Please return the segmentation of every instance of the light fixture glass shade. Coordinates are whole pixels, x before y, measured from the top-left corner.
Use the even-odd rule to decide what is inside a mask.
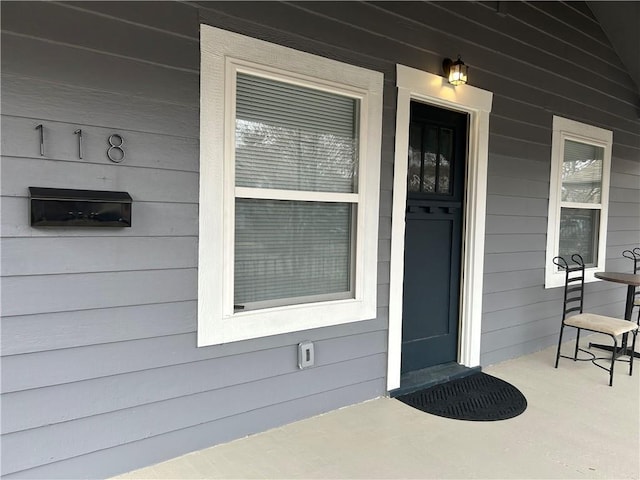
[[[468,67],[462,61],[459,56],[458,59],[454,62],[450,66],[448,79],[450,84],[455,85],[462,85],[467,83],[468,75]]]

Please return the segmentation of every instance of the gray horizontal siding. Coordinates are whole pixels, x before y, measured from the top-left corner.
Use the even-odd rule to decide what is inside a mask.
[[[295,347],[291,347],[288,355],[292,373],[278,375],[273,378],[265,377],[242,384],[234,384],[221,389],[186,395],[173,399],[149,403],[137,407],[114,411],[103,415],[94,415],[81,419],[44,426],[40,431],[25,430],[4,435],[2,449],[18,452],[31,449],[33,453],[29,457],[3,456],[2,468],[3,474],[27,469],[78,455],[85,454],[181,429],[192,427],[208,422],[277,404],[364,382],[379,379],[379,372],[386,363],[386,355],[382,354],[297,372],[295,361],[291,361],[291,354],[295,353]],[[173,377],[165,376],[163,382],[173,382]],[[292,382],[296,385],[295,393],[290,391]],[[245,361],[241,368],[248,368]],[[232,377],[234,372],[228,372]]]
[[[528,234],[526,233],[537,234],[546,231],[547,220],[546,216],[542,217],[526,217],[518,215],[497,215],[492,212],[487,212],[486,229],[491,234]]]
[[[197,35],[197,13],[189,7],[174,5],[172,13],[177,22],[189,18],[192,38],[161,29],[144,28],[128,21],[129,13],[120,11],[120,17],[114,10],[108,15],[99,15],[74,7],[74,1],[63,5],[46,2],[40,3],[26,14],[19,2],[7,2],[2,9],[3,16],[2,21],[4,31],[80,48],[103,52],[107,52],[109,56],[115,56],[133,59],[162,66],[167,69],[176,68],[198,72],[200,60]],[[153,11],[147,9],[148,15],[157,16]],[[129,11],[137,10],[134,6],[130,6]]]
[[[28,186],[44,186],[58,188],[68,188],[129,191],[134,201],[153,201],[177,203],[198,203],[198,172],[190,172],[133,167],[124,165],[115,167],[104,163],[84,163],[26,158],[3,157],[3,173],[2,186],[3,196],[28,196]],[[106,155],[107,147],[98,147],[98,156]],[[129,137],[125,132],[119,131],[126,142]],[[125,147],[132,154],[127,143]],[[20,183],[10,180],[19,179]],[[114,175],[116,167],[118,174]],[[128,132],[133,136],[133,132]]]
[[[497,31],[487,29],[485,25],[478,25],[464,17],[472,18],[478,7],[464,3],[465,15],[450,15],[448,4],[418,3],[382,3],[382,7],[397,15],[396,22],[409,27],[395,30],[390,35],[418,36],[414,42],[424,46],[449,44],[449,48],[455,52],[465,52],[474,73],[474,85],[482,85],[484,79],[490,80],[495,92],[536,105],[549,100],[556,99],[570,102],[578,96],[591,95],[590,106],[611,111],[611,102],[624,111],[632,113],[635,96],[630,82],[626,82],[626,87],[621,93],[616,83],[606,80],[609,85],[602,91],[590,84],[581,83],[586,77],[574,76],[576,66],[566,61],[565,57],[571,58],[571,50],[561,56],[547,48],[535,49],[502,32],[502,25],[510,23],[517,28],[523,28],[533,20],[529,17],[537,11],[527,4],[518,3],[513,13],[510,9],[510,16],[505,18],[494,15]],[[556,22],[550,18],[544,18],[544,22],[534,26],[542,30],[537,33],[542,37],[546,35],[559,45],[558,37],[566,36],[567,26],[560,32],[548,34],[549,25]],[[591,82],[602,64],[596,61],[584,66],[586,76]],[[612,53],[610,47],[594,42],[595,48],[600,47],[609,57]],[[460,28],[439,30],[438,26],[455,24]],[[591,39],[583,34],[580,42],[585,43]],[[387,21],[388,29],[396,25]],[[482,38],[481,42],[473,41],[478,38]],[[510,65],[508,69],[503,68],[505,64]],[[508,88],[504,93],[502,87]],[[433,71],[439,71],[439,66]]]
[[[375,397],[385,386],[384,379],[375,379],[305,397],[271,405],[214,421],[176,430],[163,434],[149,437],[144,440],[145,448],[141,448],[140,442],[124,443],[114,447],[100,450],[4,476],[13,479],[28,479],[41,478],[54,479],[85,478],[98,470],[104,476],[111,476],[121,472],[160,462],[168,458],[208,447],[212,445],[279,426],[286,423],[322,413],[327,411]]]
[[[487,273],[484,278],[483,292],[487,294],[512,290],[516,290],[529,287],[539,286],[541,281],[544,277],[544,269],[538,268],[523,270],[519,270],[508,272]],[[487,317],[483,315],[483,320]]]
[[[619,247],[623,247],[626,249],[628,245],[630,247],[635,244],[636,246],[640,241],[640,233],[638,233],[634,236],[635,235],[630,235],[625,231],[619,230],[609,232],[607,239],[607,249],[623,250]],[[616,256],[612,252],[608,257]]]
[[[55,237],[41,237],[4,239],[0,260],[2,264],[1,271],[3,276],[28,276],[79,273],[124,271],[197,268],[197,237],[100,237],[78,237],[71,239],[65,236]]]
[[[552,115],[559,115],[614,130],[607,267],[627,269],[618,252],[640,242],[640,126],[636,114],[637,91],[585,5],[559,2],[507,3],[507,16],[498,15],[490,2],[340,2],[84,2],[2,2],[2,304],[2,415],[2,468],[7,478],[66,478],[105,477],[385,393],[385,385],[395,114],[395,63],[400,63],[440,75],[442,58],[460,53],[470,66],[471,84],[495,93],[490,128],[482,351],[484,365],[542,348],[557,340],[559,291],[543,289]],[[205,23],[385,73],[380,208],[377,318],[364,322],[196,349],[199,92],[199,22]],[[125,190],[133,196],[133,225],[130,229],[31,228],[28,224],[28,186]],[[599,313],[619,314],[625,289],[600,282],[588,285],[588,306]],[[297,371],[295,344],[309,339],[316,342],[317,368]],[[125,137],[127,160],[117,166],[106,160],[107,137],[114,132]],[[46,157],[40,157],[35,126],[43,123],[47,140]],[[83,128],[86,158],[77,158],[76,128]]]
[[[632,189],[616,188],[610,193],[610,201],[616,203],[621,203],[638,204],[640,201],[640,191]],[[640,181],[640,177],[636,178]]]
[[[610,51],[608,42],[595,22],[565,5],[543,2],[532,4],[508,3],[506,17],[495,16],[490,9],[452,2],[441,7],[461,13],[473,7],[480,16],[472,18],[487,27],[528,43],[541,53],[529,50],[529,62],[535,65],[537,71],[521,68],[508,80],[515,80],[514,85],[503,84],[494,89],[494,105],[491,130],[487,212],[487,227],[483,313],[482,362],[487,364],[539,349],[557,340],[559,289],[545,290],[543,266],[545,254],[550,160],[551,116],[556,114],[613,130],[614,138],[607,259],[607,268],[629,270],[629,265],[618,259],[623,248],[640,244],[638,229],[640,179],[637,175],[640,164],[639,133],[637,118],[629,110],[637,93]],[[600,313],[620,315],[625,289],[600,283],[587,285],[587,308]],[[545,59],[560,53],[568,68],[576,68],[587,76],[567,82],[543,81],[541,70],[556,69]],[[593,89],[601,89],[602,96],[587,93]],[[565,76],[563,66],[556,75]],[[573,82],[585,83],[578,88]],[[501,54],[509,51],[505,48],[500,48]]]
[[[184,301],[120,307],[28,315],[4,316],[2,323],[3,332],[0,347],[4,356],[73,348],[190,333],[194,333],[196,301]],[[317,341],[338,337],[347,337],[385,329],[383,320],[388,314],[388,307],[382,307],[378,309],[378,319],[341,326],[338,331],[326,329],[308,332]],[[298,334],[280,335],[277,339],[255,339],[239,345],[225,345],[209,351],[209,358],[213,358],[293,344],[297,341]],[[26,368],[26,363],[46,363],[43,356],[32,361],[25,357],[14,357],[19,359],[17,369]],[[32,388],[34,384],[22,382],[17,388],[6,382],[2,385],[8,392],[13,389]],[[55,325],[55,335],[50,332],[50,325]],[[50,381],[44,380],[41,385],[49,385]]]
[[[117,342],[189,333],[193,333],[196,314],[196,300],[150,304],[102,309],[95,309],[26,315],[4,316],[2,320],[2,333],[0,348],[5,356]],[[51,325],[55,325],[55,332],[52,333]],[[24,361],[27,357],[15,357]],[[3,390],[8,386],[3,383]],[[45,380],[44,385],[51,384]]]
[[[137,131],[125,138],[125,148],[128,153],[126,160],[119,168],[137,167],[164,170],[177,170],[189,172],[198,172],[198,140],[194,138],[171,136]],[[114,127],[110,128],[48,120],[44,125],[45,131],[45,149],[46,159],[80,163],[105,165],[107,142],[108,137],[114,133]],[[40,159],[39,140],[34,128],[43,121],[36,118],[12,117],[5,114],[3,118],[1,135],[3,157]],[[86,152],[91,152],[82,159],[78,158],[78,139],[73,133],[78,127],[82,127],[83,143]]]
[[[2,52],[4,65],[10,66],[5,73],[30,78],[46,78],[49,82],[53,82],[104,91],[135,96],[188,106],[197,106],[199,102],[198,93],[199,78],[197,69],[189,70],[167,68],[166,64],[143,63],[138,59],[107,55],[93,49],[79,50],[76,45],[70,46],[47,40],[30,38],[6,32],[3,38]],[[19,62],[23,58],[31,58],[32,62]],[[57,58],[53,66],[50,58]],[[189,42],[191,51],[194,46]]]
[[[137,305],[190,300],[196,300],[197,272],[195,268],[167,270],[130,271],[7,277],[3,279],[3,316],[24,315]]]
[[[52,83],[47,80],[33,79],[3,72],[3,114],[7,115],[37,118],[43,121],[60,121],[91,126],[97,126],[196,138],[198,131],[198,109],[194,107],[130,96],[117,92],[105,92],[90,88]],[[77,103],[73,111],[68,110],[70,101]]]
[[[213,347],[196,348],[198,207],[199,57],[198,8],[178,3],[115,4],[108,2],[32,3],[28,14],[21,3],[3,3],[2,108],[2,295],[3,299],[2,374],[2,434],[2,474],[8,478],[61,478],[108,476],[280,424],[381,395],[385,390],[391,183],[384,184],[380,242],[378,319]],[[28,224],[28,186],[128,191],[133,197],[133,226],[127,229],[33,228]],[[297,369],[296,343],[309,339],[316,342],[316,367],[305,371]],[[116,166],[106,159],[107,139],[114,132],[125,138],[126,161]],[[392,155],[394,97],[385,96],[384,152]],[[44,124],[46,155],[41,158],[35,125]],[[79,160],[74,130],[82,127],[85,155]],[[388,158],[385,171],[393,171]]]
[[[31,383],[32,388],[17,390],[4,396],[3,407],[7,416],[2,425],[2,433],[15,432],[93,416],[113,411],[225,388],[295,373],[297,368],[294,345],[216,358],[209,358],[200,354],[201,360],[178,363],[184,360],[173,357],[170,365],[160,354],[161,347],[186,349],[185,344],[193,343],[193,335],[167,337],[152,351],[141,342],[132,342],[119,350],[123,358],[119,370],[117,365],[111,365],[107,368],[73,367],[74,359],[80,356],[82,352],[62,351],[48,356],[59,365],[68,365],[69,372],[58,379],[60,383],[39,389],[34,387],[39,383],[43,384],[48,372],[41,373]],[[370,351],[384,352],[386,336],[381,332],[371,332],[364,334],[317,341],[318,354],[316,375],[322,371],[321,367],[362,359],[364,363],[371,363],[371,372],[376,372]],[[130,368],[122,368],[125,361],[135,356],[137,350],[147,352],[150,358],[142,364],[133,362]],[[104,358],[119,349],[106,346],[100,349],[96,356]],[[106,391],[128,393],[124,395],[103,396]],[[33,413],[29,416],[21,416],[20,411],[25,408]],[[330,347],[340,352],[335,355],[327,355]],[[60,406],[55,409],[47,409],[46,405],[52,403]],[[17,385],[9,378],[7,390]],[[305,370],[307,376],[314,375],[313,370]],[[346,367],[344,375],[353,374]]]
[[[297,368],[296,345],[290,339],[288,344],[275,341],[263,341],[245,352],[236,346],[192,348],[196,345],[195,335],[190,332],[186,334],[110,343],[5,357],[7,374],[3,376],[2,383],[4,392],[14,392],[43,387],[49,385],[58,385],[96,378],[122,374],[128,372],[136,372],[174,365],[180,365],[233,355],[238,351],[248,354],[245,360],[247,371],[257,366],[252,364],[251,355],[270,348],[274,344],[287,347],[291,357],[284,365],[287,371]],[[320,334],[317,341],[325,346],[325,352],[318,351],[319,361],[331,362],[335,359],[349,358],[353,355],[361,356],[382,351],[379,340],[366,345],[366,339],[380,338],[378,332],[372,337],[362,337],[343,334],[349,340],[342,340],[332,332],[332,336],[324,340]],[[41,365],[38,371],[27,377],[18,373],[27,370],[33,371],[37,365]],[[198,376],[194,376],[191,381],[199,381]],[[354,348],[349,349],[351,342]]]
[[[198,236],[198,205],[194,203],[175,203],[155,201],[144,201],[136,200],[132,208],[133,223],[131,227],[118,232],[118,238],[148,236],[146,237],[165,236],[177,237],[182,236]],[[57,227],[33,228],[25,222],[29,215],[29,201],[27,197],[2,197],[2,205],[0,205],[0,213],[2,217],[2,233],[5,238],[16,237],[108,237],[114,237],[112,229],[97,229],[89,230],[82,228],[61,228]]]
[[[151,2],[144,0],[125,2],[113,2],[109,0],[98,1],[92,0],[88,1],[82,1],[64,2],[64,4],[72,8],[87,12],[92,12],[108,18],[119,20],[125,19],[128,23],[195,40],[199,40],[199,32],[196,26],[199,14],[197,9],[187,7],[183,3],[166,1],[158,2]]]
[[[485,250],[487,254],[494,254],[514,252],[533,251],[538,251],[545,248],[546,244],[546,236],[541,234],[536,235],[520,234],[516,235],[487,235],[486,238],[487,245]]]

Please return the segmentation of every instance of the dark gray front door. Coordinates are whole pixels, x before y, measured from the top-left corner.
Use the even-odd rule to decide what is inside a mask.
[[[412,101],[409,140],[408,178],[405,241],[402,349],[402,373],[457,360],[462,239],[467,127],[467,114],[450,111]]]

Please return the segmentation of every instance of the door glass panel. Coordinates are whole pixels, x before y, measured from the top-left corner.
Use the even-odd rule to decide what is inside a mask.
[[[422,180],[422,164],[421,160],[422,144],[422,129],[420,125],[414,124],[410,124],[409,149],[408,180],[408,192],[420,192]]]
[[[452,191],[450,189],[451,183],[451,174],[450,161],[453,151],[453,133],[451,129],[442,128],[440,131],[440,151],[438,173],[438,185],[437,192],[443,194],[448,194]]]
[[[437,168],[438,142],[437,128],[433,127],[425,126],[425,133],[423,159],[424,163],[423,176],[423,185],[422,190],[423,192],[432,193],[436,191]]]
[[[561,208],[560,229],[559,255],[567,258],[576,253],[580,254],[583,258],[585,265],[590,266],[596,265],[598,260],[597,255],[598,238],[600,215],[600,210],[594,209],[583,209],[565,208]]]
[[[447,195],[451,195],[452,185],[452,156],[454,152],[453,147],[453,133],[451,129],[425,124],[414,123],[410,124],[409,141],[408,178],[408,192],[417,192]]]

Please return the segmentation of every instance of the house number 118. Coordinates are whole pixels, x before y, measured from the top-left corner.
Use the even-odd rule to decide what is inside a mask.
[[[120,163],[124,161],[125,157],[124,142],[124,138],[119,134],[114,133],[107,138],[108,146],[106,154],[110,161],[116,163]],[[40,156],[45,156],[45,137],[44,132],[45,128],[43,124],[39,124],[34,128],[39,134],[39,146]],[[72,133],[77,136],[78,146],[78,158],[83,160],[84,154],[83,132],[82,129],[77,129]]]

